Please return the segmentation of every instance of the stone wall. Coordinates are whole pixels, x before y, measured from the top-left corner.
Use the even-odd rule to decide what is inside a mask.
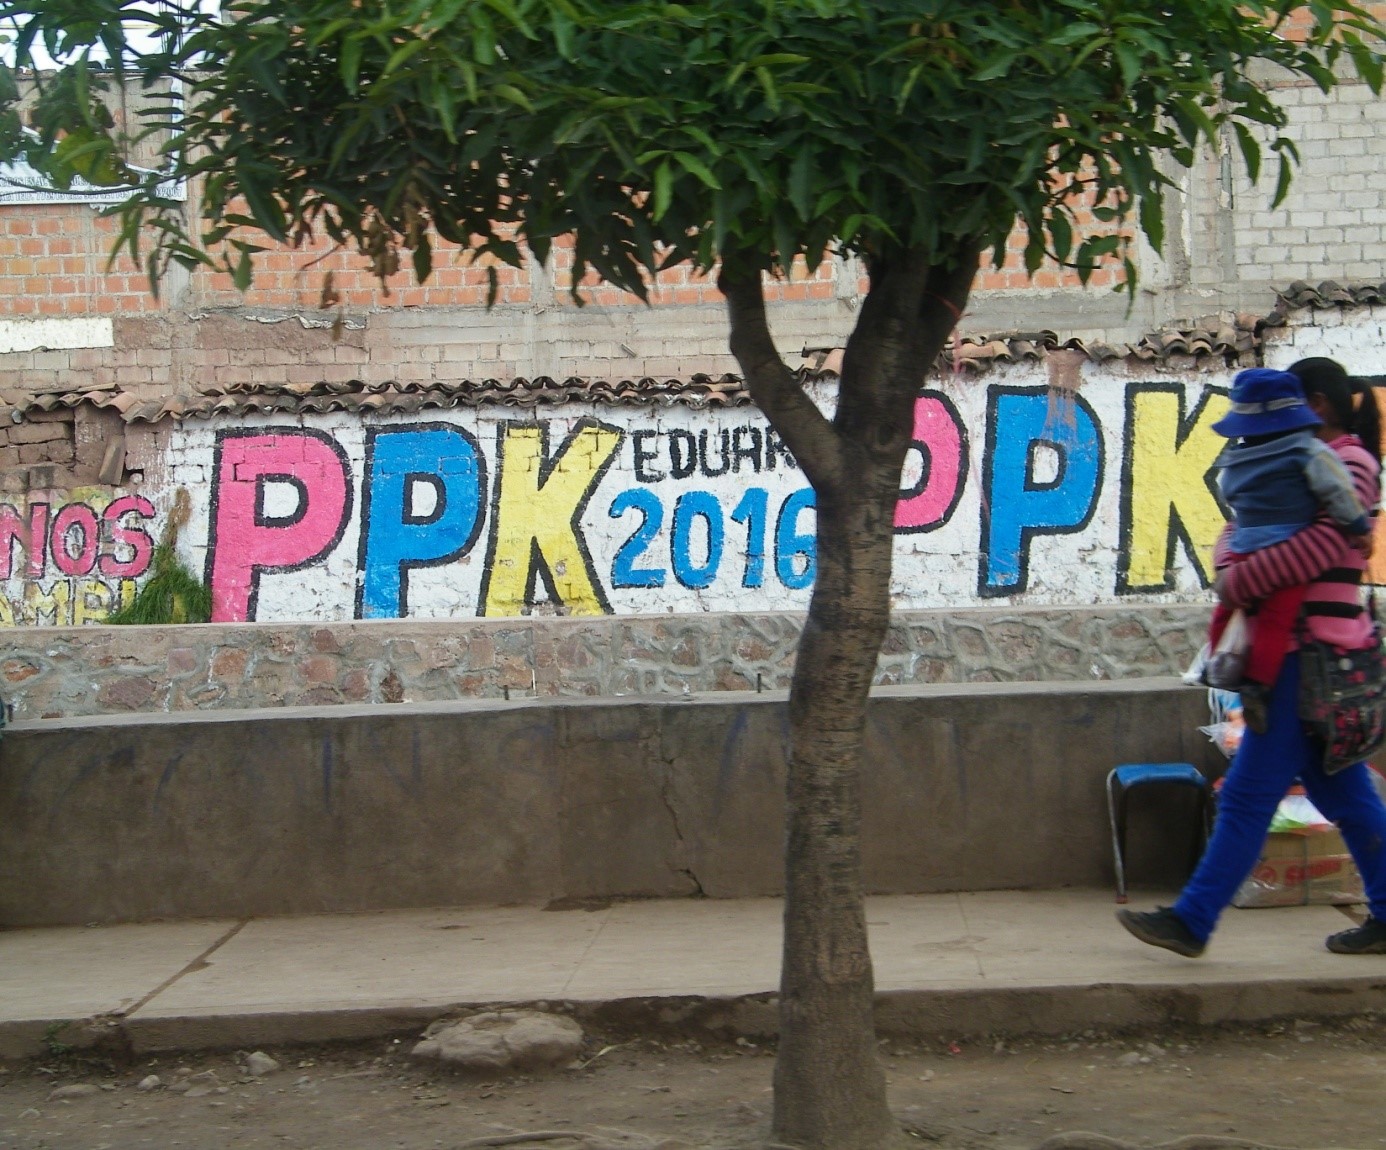
[[[0,692],[20,719],[326,704],[428,702],[482,697],[647,695],[785,688],[789,684],[802,615],[784,613],[582,619],[547,617],[495,621],[421,622],[415,621],[138,627],[86,627],[9,630],[0,657]],[[1126,679],[1179,673],[1201,644],[1209,612],[1207,606],[1145,605],[1084,609],[989,609],[898,613],[883,647],[876,682],[897,684]]]

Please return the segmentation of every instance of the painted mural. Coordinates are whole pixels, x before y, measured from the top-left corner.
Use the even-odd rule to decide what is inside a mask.
[[[154,504],[144,495],[114,492],[104,488],[85,488],[46,497],[40,494],[11,502],[0,500],[0,625],[77,625],[102,621],[110,611],[133,598],[139,577],[148,570],[155,544],[149,527],[156,514]]]
[[[804,608],[814,576],[814,495],[786,446],[754,409],[629,408],[550,408],[519,419],[511,408],[450,409],[409,417],[322,416],[171,424],[161,432],[166,490],[69,493],[59,500],[0,505],[0,622],[23,625],[92,623],[129,596],[149,563],[159,518],[179,485],[188,488],[195,508],[182,546],[212,587],[216,621],[517,616],[537,612],[590,615]],[[1073,390],[1051,388],[1038,370],[1016,369],[920,393],[896,519],[895,606],[910,609],[1001,603],[1098,605],[1131,599],[1206,601],[1212,545],[1225,519],[1211,467],[1223,443],[1210,426],[1224,412],[1230,374],[1134,381],[1099,374]],[[827,409],[833,397],[825,384],[815,398]]]

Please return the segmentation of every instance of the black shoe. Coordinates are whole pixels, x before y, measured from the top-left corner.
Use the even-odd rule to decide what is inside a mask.
[[[1198,957],[1205,951],[1206,943],[1196,938],[1184,923],[1170,908],[1158,907],[1152,912],[1138,912],[1123,908],[1117,911],[1118,921],[1135,937],[1145,943],[1173,951],[1185,957]]]
[[[1258,734],[1265,734],[1269,720],[1269,705],[1270,689],[1262,684],[1245,681],[1239,689],[1240,700],[1242,707],[1244,720],[1248,729]]]
[[[1373,918],[1368,918],[1363,924],[1329,936],[1325,944],[1329,951],[1340,954],[1386,954],[1386,922]]]

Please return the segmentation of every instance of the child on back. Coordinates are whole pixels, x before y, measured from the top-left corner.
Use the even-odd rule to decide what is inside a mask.
[[[1364,553],[1370,553],[1370,519],[1356,496],[1351,477],[1338,456],[1311,430],[1322,422],[1307,405],[1298,377],[1287,372],[1258,368],[1242,371],[1234,378],[1229,414],[1213,425],[1215,431],[1233,440],[1217,459],[1221,492],[1235,515],[1229,544],[1232,562],[1286,539],[1307,526],[1322,509]],[[1265,733],[1269,695],[1290,647],[1307,584],[1278,590],[1260,602],[1249,618],[1250,642],[1241,684],[1219,683],[1240,690],[1245,722],[1251,731]],[[1221,604],[1215,608],[1209,635],[1210,648],[1214,649],[1233,612]]]

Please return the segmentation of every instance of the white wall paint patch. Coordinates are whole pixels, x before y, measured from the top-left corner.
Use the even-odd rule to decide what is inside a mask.
[[[36,320],[0,320],[0,353],[114,347],[113,321],[109,318],[75,317],[71,318],[48,318]]]

